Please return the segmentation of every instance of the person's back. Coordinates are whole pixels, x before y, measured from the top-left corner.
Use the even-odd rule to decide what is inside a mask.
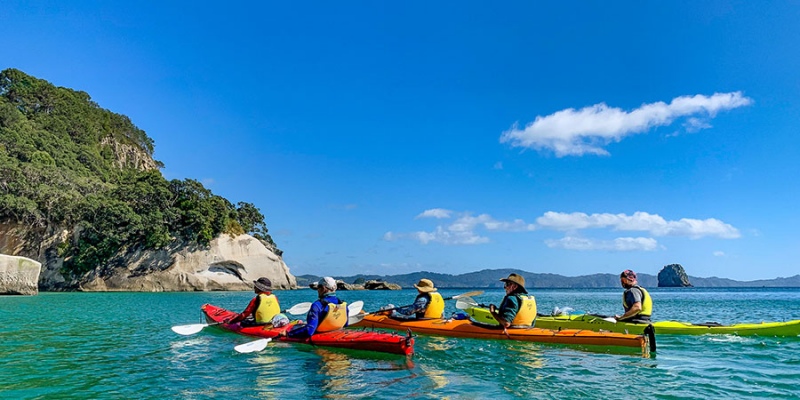
[[[330,277],[324,277],[317,283],[318,299],[312,305],[307,315],[305,324],[298,326],[283,334],[290,337],[296,338],[309,337],[318,332],[325,332],[335,330],[347,326],[348,318],[346,303],[342,301],[335,295],[336,287],[336,282]]]
[[[418,289],[418,293],[413,304],[409,306],[401,307],[395,310],[391,317],[399,319],[439,319],[443,317],[444,309],[444,299],[435,287],[432,281],[428,279],[421,279],[414,287]]]
[[[270,279],[263,277],[254,281],[254,291],[256,295],[249,303],[245,310],[228,321],[230,323],[240,322],[245,325],[262,325],[271,323],[272,319],[281,312],[280,306],[277,297],[271,293],[272,288]]]

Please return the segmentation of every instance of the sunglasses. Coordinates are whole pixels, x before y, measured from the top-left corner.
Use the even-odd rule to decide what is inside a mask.
[[[512,285],[514,283],[510,282],[505,282],[504,285],[504,287],[508,287]]]

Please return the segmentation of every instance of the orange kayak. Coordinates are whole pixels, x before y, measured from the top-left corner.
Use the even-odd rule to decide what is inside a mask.
[[[514,340],[558,344],[573,345],[640,348],[644,355],[649,355],[650,351],[655,351],[655,340],[652,331],[641,335],[606,332],[597,332],[581,329],[570,329],[554,330],[531,327],[527,328],[509,328],[507,336],[501,328],[475,323],[469,320],[441,319],[401,320],[392,318],[384,315],[362,314],[364,319],[350,326],[406,331],[410,329],[413,333],[432,335],[483,339]]]

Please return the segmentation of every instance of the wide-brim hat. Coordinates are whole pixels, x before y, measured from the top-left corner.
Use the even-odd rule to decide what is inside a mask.
[[[432,281],[428,279],[420,279],[419,283],[412,285],[416,288],[421,292],[433,292],[438,290],[438,289],[434,287],[434,285]]]
[[[264,292],[271,291],[272,289],[271,281],[267,278],[263,277],[257,280],[253,281],[255,289]]]
[[[503,278],[499,280],[505,282],[511,282],[517,284],[520,289],[523,293],[528,293],[524,286],[525,286],[525,278],[520,275],[513,273],[511,273],[507,278]]]

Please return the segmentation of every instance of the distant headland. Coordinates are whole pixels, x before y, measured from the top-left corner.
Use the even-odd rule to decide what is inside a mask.
[[[454,275],[423,271],[398,275],[372,275],[334,276],[337,280],[349,283],[367,280],[376,280],[390,282],[399,285],[404,288],[410,288],[422,278],[432,279],[438,288],[502,288],[502,283],[498,279],[512,273],[521,274],[526,280],[526,288],[616,288],[620,286],[618,274],[603,273],[577,276],[568,276],[546,273],[536,273],[514,269],[485,269],[480,271]],[[687,276],[691,285],[682,285],[704,288],[759,287],[800,287],[800,274],[791,277],[749,281],[740,281],[724,278],[713,277],[705,278]],[[639,284],[647,288],[659,287],[659,280],[658,276],[642,273],[638,273]],[[297,275],[296,279],[299,287],[307,286],[321,277],[313,275]]]

